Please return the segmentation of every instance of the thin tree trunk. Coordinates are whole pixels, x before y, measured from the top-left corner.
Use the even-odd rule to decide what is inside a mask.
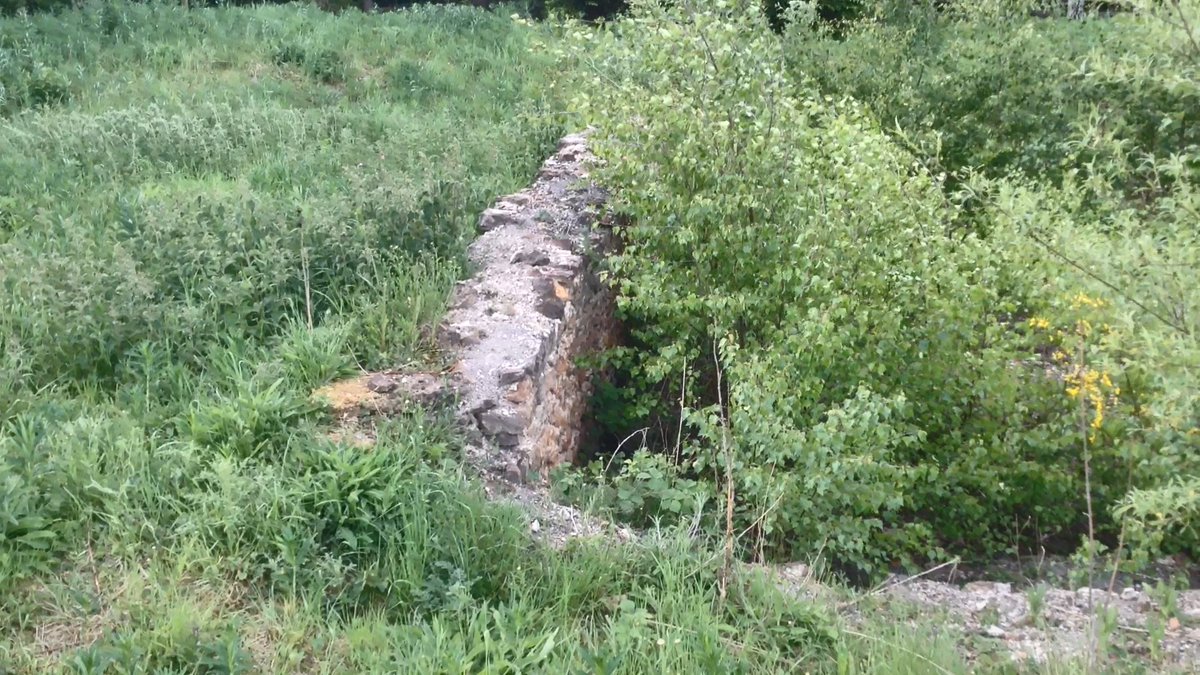
[[[1068,0],[1067,4],[1068,8],[1067,14],[1069,20],[1080,20],[1084,19],[1086,15],[1085,6],[1085,0]]]

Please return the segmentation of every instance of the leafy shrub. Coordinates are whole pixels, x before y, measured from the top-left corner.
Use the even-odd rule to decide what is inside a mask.
[[[1186,282],[1198,268],[1195,237],[1197,127],[1190,121],[1198,102],[1195,43],[1178,21],[1194,26],[1199,8],[1189,2],[1170,7],[1138,2],[1121,6],[1133,10],[1102,21],[1035,20],[1019,12],[961,8],[945,13],[900,10],[859,25],[843,40],[795,25],[787,47],[795,76],[831,92],[854,92],[927,165],[954,171],[947,195],[969,208],[971,225],[987,236],[992,249],[1032,271],[1042,311],[1027,324],[1062,377],[1089,454],[1101,536],[1112,546],[1122,530],[1140,558],[1163,552],[1198,551],[1195,533],[1195,387],[1181,377],[1180,364],[1195,362],[1194,292]],[[1048,482],[1036,494],[1049,502],[1061,498]],[[1039,465],[1033,465],[1024,481],[1034,480]],[[1055,440],[1033,437],[1044,448]]]
[[[1004,316],[1026,312],[1034,287],[1011,261],[975,235],[957,233],[950,225],[960,215],[935,177],[889,140],[851,100],[826,98],[788,80],[777,65],[783,54],[760,14],[708,5],[667,9],[646,4],[617,35],[589,36],[581,46],[603,68],[604,98],[580,96],[576,105],[600,130],[595,144],[606,163],[602,178],[618,188],[616,205],[633,223],[622,231],[625,249],[610,261],[622,314],[647,350],[628,373],[649,409],[668,417],[685,387],[683,419],[687,440],[679,450],[684,475],[734,481],[736,530],[748,529],[766,553],[787,556],[824,553],[869,569],[897,557],[938,555],[939,546],[995,548],[1007,545],[1012,519],[1036,521],[1043,533],[1074,532],[1079,526],[1078,447],[1062,393],[1038,373],[1011,364],[1031,355],[1032,343],[1005,327]],[[672,439],[661,439],[659,449],[675,453]]]
[[[680,476],[666,456],[646,450],[639,450],[616,465],[612,476],[607,473],[614,468],[596,461],[583,472],[572,470],[560,471],[554,480],[555,488],[561,498],[592,508],[598,507],[608,510],[625,522],[641,527],[649,527],[657,523],[666,526],[673,526],[697,516],[705,517],[704,505],[715,497],[713,486],[707,483]]]
[[[898,128],[904,140],[936,167],[953,173],[978,168],[993,176],[1014,172],[1056,185],[1070,171],[1089,161],[1070,148],[1092,108],[1103,107],[1107,132],[1128,139],[1139,147],[1160,155],[1169,147],[1185,147],[1200,140],[1196,126],[1186,121],[1197,103],[1189,90],[1166,87],[1155,78],[1110,76],[1124,69],[1109,71],[1084,66],[1094,52],[1140,54],[1140,58],[1155,58],[1131,15],[1088,22],[1035,19],[1019,4],[1005,13],[957,6],[954,11],[938,11],[931,5],[916,4],[859,22],[843,36],[819,24],[792,26],[786,49],[789,65],[799,78],[835,95],[851,95],[867,105],[885,128]]]

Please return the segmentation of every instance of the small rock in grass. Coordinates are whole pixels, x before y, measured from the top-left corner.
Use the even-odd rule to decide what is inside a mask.
[[[397,384],[395,380],[390,377],[380,373],[371,376],[366,385],[369,390],[376,393],[385,394],[390,393],[397,388]]]
[[[999,639],[1005,638],[1007,634],[1005,630],[995,625],[989,625],[984,630],[985,635],[992,638]]]

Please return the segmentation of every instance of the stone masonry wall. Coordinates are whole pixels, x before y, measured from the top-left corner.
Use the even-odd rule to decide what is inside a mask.
[[[613,315],[613,296],[596,274],[592,263],[610,249],[613,235],[599,223],[599,209],[607,195],[587,181],[587,165],[593,160],[583,135],[565,137],[529,188],[501,199],[483,214],[478,226],[482,234],[468,250],[476,274],[456,287],[448,312],[439,329],[439,342],[455,357],[451,382],[460,402],[458,412],[466,426],[478,433],[470,450],[472,462],[520,483],[559,464],[573,461],[582,441],[582,426],[591,390],[591,376],[580,364],[580,359],[615,344],[620,329]]]

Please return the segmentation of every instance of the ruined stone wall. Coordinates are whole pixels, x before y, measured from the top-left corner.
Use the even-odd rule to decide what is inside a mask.
[[[470,450],[472,462],[520,483],[559,464],[573,461],[583,439],[583,422],[591,392],[591,377],[579,361],[615,344],[620,330],[613,316],[613,294],[598,278],[593,264],[611,248],[612,234],[599,221],[599,209],[607,195],[587,181],[591,155],[582,135],[565,137],[528,189],[501,199],[483,214],[479,224],[481,234],[468,251],[476,272],[455,289],[450,308],[439,329],[439,342],[453,355],[452,386],[459,399],[459,416],[477,434]]]

